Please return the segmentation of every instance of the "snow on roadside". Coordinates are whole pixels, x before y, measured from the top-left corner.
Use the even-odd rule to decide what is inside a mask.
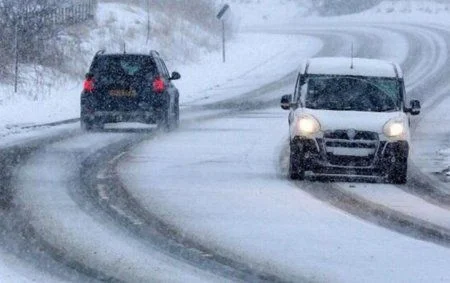
[[[271,74],[269,80],[274,81],[282,78],[287,74],[298,69],[304,57],[302,54],[312,55],[322,47],[322,42],[312,37],[297,35],[283,35],[260,33],[237,34],[227,49],[226,63],[222,63],[222,53],[216,53],[205,54],[197,64],[183,66],[179,69],[183,79],[175,83],[181,92],[181,103],[189,105],[203,103],[226,99],[252,90],[268,82],[267,74]],[[225,93],[222,89],[228,89]]]
[[[438,176],[442,174],[450,177],[450,133],[449,129],[450,121],[450,116],[447,111],[450,107],[450,97],[437,104],[432,112],[423,112],[422,115],[419,126],[415,131],[413,137],[413,159],[416,166],[431,176]]]
[[[248,1],[242,1],[238,4],[233,1],[229,2],[231,9],[231,19],[233,19],[235,27],[239,29],[251,25],[265,26],[270,25],[292,23],[294,19],[307,17],[311,15],[312,11],[312,6],[310,0],[296,1],[272,0],[253,0]]]

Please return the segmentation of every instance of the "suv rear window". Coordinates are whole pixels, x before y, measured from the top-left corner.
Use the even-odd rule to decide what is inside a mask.
[[[90,72],[94,75],[97,84],[105,86],[114,84],[115,85],[119,84],[120,85],[146,81],[151,82],[157,72],[154,62],[150,56],[142,55],[108,55],[97,57],[92,66]]]

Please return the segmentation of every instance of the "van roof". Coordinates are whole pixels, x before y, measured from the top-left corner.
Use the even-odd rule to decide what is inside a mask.
[[[352,66],[352,59],[347,57],[321,57],[317,58],[308,59],[303,73],[310,74],[335,75],[366,76],[373,77],[382,77],[403,78],[403,74],[400,67],[394,63],[382,60],[359,58],[353,58],[353,69]]]

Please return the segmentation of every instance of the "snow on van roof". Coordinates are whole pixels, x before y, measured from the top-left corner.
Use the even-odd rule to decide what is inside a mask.
[[[402,78],[403,76],[402,72],[399,66],[391,62],[375,59],[353,58],[353,68],[351,68],[352,64],[352,59],[347,57],[322,57],[320,58],[313,58],[308,60],[308,66],[306,72],[309,74],[319,74],[342,75],[362,76],[379,77],[397,77]]]

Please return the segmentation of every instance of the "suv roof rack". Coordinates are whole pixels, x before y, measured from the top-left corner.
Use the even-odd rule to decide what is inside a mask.
[[[159,57],[160,55],[158,51],[154,50],[150,50],[150,55],[155,57]]]
[[[95,56],[101,55],[105,54],[106,50],[107,49],[100,49],[100,50],[96,52]]]

